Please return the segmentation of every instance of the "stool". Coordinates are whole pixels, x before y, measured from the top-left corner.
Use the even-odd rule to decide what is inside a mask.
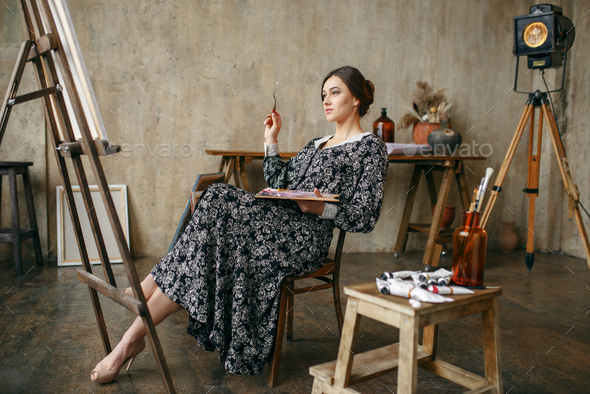
[[[374,283],[344,287],[344,294],[349,295],[337,361],[334,361],[311,367],[310,374],[315,377],[311,394],[330,393],[359,393],[348,386],[385,374],[398,368],[398,382],[397,393],[417,393],[417,367],[422,367],[438,375],[470,389],[469,393],[502,393],[502,388],[497,298],[502,292],[501,288],[481,290],[475,290],[474,294],[458,296],[449,296],[456,301],[439,304],[422,303],[421,308],[413,308],[405,298],[381,294]],[[485,378],[452,365],[436,358],[438,324],[447,321],[476,313],[482,313],[485,369]],[[362,315],[400,329],[400,342],[356,355],[354,345]],[[418,345],[419,328],[424,327],[423,346]]]
[[[37,265],[43,265],[43,261],[41,253],[40,243],[32,193],[29,178],[28,166],[32,166],[33,162],[0,162],[0,202],[1,204],[2,190],[1,182],[3,175],[8,175],[10,184],[10,189],[12,224],[12,228],[0,228],[0,242],[8,242],[13,243],[14,247],[15,270],[17,275],[23,275],[22,261],[21,242],[32,237]],[[20,228],[17,190],[16,175],[22,175],[26,200],[28,211],[30,228]]]

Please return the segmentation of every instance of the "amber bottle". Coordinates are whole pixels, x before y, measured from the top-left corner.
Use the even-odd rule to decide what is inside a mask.
[[[373,131],[375,135],[385,142],[393,143],[394,141],[395,124],[391,119],[387,117],[386,108],[382,108],[381,118],[380,116],[374,123],[373,126]]]
[[[487,244],[487,232],[479,227],[479,223],[481,212],[474,212],[464,211],[463,226],[457,228],[454,233],[453,238],[453,261],[452,270],[453,274],[452,281],[456,284],[464,286],[483,286],[483,278]]]

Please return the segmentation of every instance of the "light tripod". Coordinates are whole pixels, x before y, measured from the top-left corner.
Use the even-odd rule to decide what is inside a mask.
[[[505,178],[510,165],[527,124],[530,123],[530,134],[528,150],[527,188],[523,190],[529,198],[528,217],[528,226],[526,250],[526,263],[529,273],[534,263],[534,228],[535,200],[538,195],[540,162],[543,125],[543,120],[547,124],[554,152],[556,156],[561,176],[568,199],[568,219],[574,217],[579,230],[587,261],[590,269],[590,245],[580,210],[579,201],[580,194],[572,179],[564,148],[557,127],[553,113],[548,105],[547,94],[537,90],[529,95],[526,105],[495,182],[492,191],[481,220],[481,228],[485,227],[491,211]],[[535,113],[536,108],[540,109],[536,151],[533,152]]]

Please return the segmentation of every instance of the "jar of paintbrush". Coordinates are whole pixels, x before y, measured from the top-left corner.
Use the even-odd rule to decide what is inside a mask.
[[[457,228],[453,235],[453,251],[452,280],[455,284],[465,286],[483,286],[483,280],[487,246],[487,232],[479,226],[480,212],[488,182],[493,172],[492,168],[486,169],[486,175],[481,181],[479,186],[474,191],[470,207],[468,210],[463,213],[463,226]]]

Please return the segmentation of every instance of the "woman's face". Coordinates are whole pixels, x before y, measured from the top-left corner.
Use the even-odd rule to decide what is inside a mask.
[[[334,75],[327,79],[322,90],[323,103],[327,121],[332,122],[337,122],[342,121],[353,115],[357,111],[358,101],[352,94],[348,88],[338,76]]]

